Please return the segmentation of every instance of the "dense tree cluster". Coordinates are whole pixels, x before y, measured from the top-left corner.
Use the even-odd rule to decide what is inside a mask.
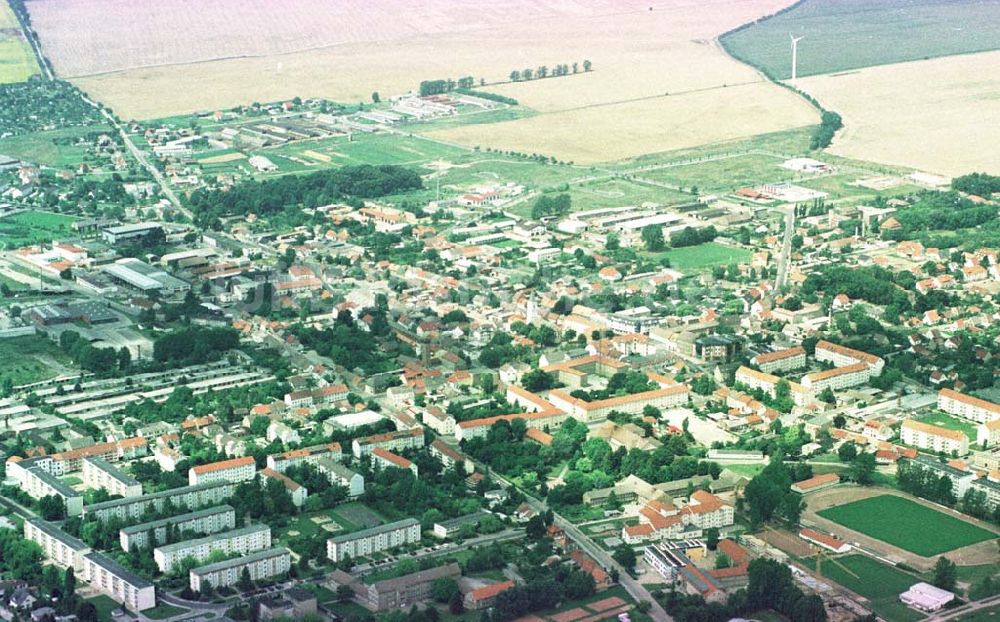
[[[952,480],[946,475],[936,475],[932,470],[925,468],[914,462],[902,461],[898,467],[896,477],[900,489],[911,494],[948,506],[954,506],[957,501],[953,491]]]
[[[965,229],[975,228],[997,219],[997,210],[995,206],[981,205],[955,192],[924,191],[915,196],[913,202],[908,206],[899,210],[894,216],[902,228],[881,232],[884,238],[897,240],[912,239],[919,233],[933,231],[955,232]]]
[[[172,331],[155,340],[153,350],[153,357],[156,362],[177,366],[199,364],[219,359],[229,351],[239,346],[239,332],[229,327],[209,327],[193,325]]]
[[[249,180],[241,182],[226,190],[198,189],[191,194],[189,202],[194,212],[196,225],[217,229],[221,227],[220,219],[229,216],[243,216],[248,214],[269,215],[288,211],[299,212],[303,208],[313,208],[339,201],[369,199],[423,188],[422,179],[417,171],[393,165],[358,165],[320,171],[305,175],[292,175],[264,181]]]
[[[391,337],[385,311],[377,308],[366,309],[362,314],[370,314],[374,318],[369,331],[362,330],[352,323],[338,321],[333,325],[323,329],[294,324],[290,330],[307,349],[312,349],[322,356],[328,357],[336,363],[349,369],[361,368],[368,375],[387,371],[394,368],[393,358],[387,347],[396,343]]]
[[[714,240],[718,235],[716,228],[710,225],[702,228],[686,227],[671,234],[670,239],[670,246],[676,248],[692,246],[697,246]]]
[[[843,127],[842,117],[837,113],[830,111],[823,111],[821,115],[821,123],[814,131],[810,143],[810,149],[816,150],[824,148],[830,145],[837,131]]]
[[[446,79],[425,80],[420,83],[419,88],[419,93],[421,97],[425,97],[434,95],[438,95],[453,91],[457,89],[471,89],[475,84],[475,79],[469,75],[455,80],[450,78]]]
[[[506,104],[511,106],[515,106],[519,105],[518,99],[494,93],[464,88],[459,88],[455,90],[459,93],[482,99]]]
[[[952,188],[965,193],[987,198],[993,194],[1000,192],[1000,176],[992,175],[985,173],[972,173],[954,178],[952,182]]]
[[[91,106],[84,101],[79,90],[70,83],[61,80],[47,81],[39,77],[34,77],[24,82],[0,85],[0,126],[5,134],[19,135],[44,130],[101,124],[103,120],[98,108]]]
[[[99,375],[108,375],[120,370],[127,370],[131,363],[131,354],[125,346],[119,349],[94,347],[88,340],[83,338],[76,331],[66,330],[60,336],[60,346],[70,357],[73,361],[83,369]]]
[[[571,199],[570,195],[564,193],[552,196],[547,194],[543,194],[537,198],[532,208],[531,215],[533,219],[539,219],[543,217],[557,217],[569,213],[571,206]]]
[[[772,458],[768,466],[752,479],[746,487],[743,499],[748,507],[748,513],[751,524],[757,526],[774,519],[781,518],[793,524],[797,524],[804,506],[801,495],[791,491],[791,485],[795,481],[788,467],[779,456]]]

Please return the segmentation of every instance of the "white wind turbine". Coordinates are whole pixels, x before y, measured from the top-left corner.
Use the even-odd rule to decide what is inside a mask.
[[[798,42],[805,37],[803,36],[796,37],[790,33],[792,58],[791,67],[791,80],[794,81],[797,77],[797,50]]]

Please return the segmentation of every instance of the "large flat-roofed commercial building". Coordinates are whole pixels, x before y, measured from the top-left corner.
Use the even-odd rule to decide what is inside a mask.
[[[980,424],[984,424],[996,420],[1000,420],[1000,405],[969,395],[964,394],[950,389],[944,388],[939,391],[938,398],[938,408],[942,411],[962,417]]]
[[[91,587],[103,593],[132,611],[139,612],[156,606],[155,589],[152,583],[136,575],[109,558],[94,552],[83,555],[83,568],[82,575],[83,579],[90,583]]]
[[[167,543],[169,531],[177,533],[190,532],[206,535],[234,528],[236,521],[234,508],[228,505],[220,505],[157,520],[138,524],[122,528],[119,532],[119,539],[122,550],[129,551],[133,548],[144,549],[150,545],[149,539],[152,538],[152,545],[157,546]]]
[[[271,547],[271,537],[270,526],[263,524],[257,524],[230,531],[215,533],[205,537],[156,547],[153,551],[154,560],[162,573],[170,573],[181,560],[190,557],[202,563],[218,550],[227,555],[239,554],[244,555]]]
[[[953,593],[936,587],[923,582],[919,582],[910,587],[910,589],[900,594],[900,600],[906,605],[927,612],[933,612],[941,609],[956,597]]]
[[[167,295],[190,290],[190,284],[171,275],[162,269],[151,266],[137,259],[126,258],[104,267],[103,271],[113,282],[126,286],[143,293],[148,294],[155,292],[161,292]]]
[[[954,452],[961,456],[968,453],[969,440],[965,433],[957,430],[953,430],[909,419],[902,423],[900,436],[903,443],[928,451],[950,454]]]
[[[140,483],[132,477],[101,458],[92,457],[83,459],[83,480],[85,487],[95,489],[102,489],[113,495],[117,495],[125,498],[141,496],[143,491]]]
[[[250,456],[246,456],[192,467],[188,471],[189,485],[193,486],[206,483],[221,481],[237,483],[253,479],[256,472],[256,466],[254,458]]]
[[[327,557],[333,561],[338,561],[347,556],[354,558],[365,556],[381,551],[412,543],[418,542],[421,537],[420,522],[411,518],[331,538],[327,542]]]
[[[164,232],[162,226],[156,223],[136,223],[107,227],[102,230],[102,236],[105,242],[109,244],[114,245],[124,241],[134,240],[158,233]]]
[[[240,580],[244,567],[248,570],[251,580],[257,580],[271,578],[288,572],[291,566],[291,560],[290,551],[283,547],[275,547],[249,554],[243,557],[236,558],[192,569],[189,573],[189,581],[190,587],[193,591],[200,592],[207,581],[214,588],[233,585]]]
[[[139,519],[150,509],[163,513],[169,502],[175,506],[192,510],[222,503],[230,498],[234,493],[237,484],[220,481],[166,490],[137,497],[113,500],[84,506],[82,514],[86,517],[94,517],[102,521],[117,518],[122,520]]]

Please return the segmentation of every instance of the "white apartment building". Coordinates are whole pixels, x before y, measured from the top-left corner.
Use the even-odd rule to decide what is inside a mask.
[[[464,456],[458,451],[448,445],[439,439],[435,439],[430,445],[430,451],[431,455],[438,459],[446,469],[453,469],[457,463],[463,463],[466,474],[471,474],[474,470],[474,465],[472,461]]]
[[[931,452],[943,452],[947,454],[954,452],[961,456],[968,454],[969,441],[967,436],[962,432],[928,424],[910,419],[903,422],[900,435],[903,443]]]
[[[984,448],[991,447],[1000,444],[1000,419],[996,419],[979,425],[977,429],[977,443]]]
[[[74,567],[74,572],[81,573],[83,564],[83,555],[91,551],[90,547],[81,540],[66,533],[53,524],[35,517],[24,520],[24,538],[36,543],[41,547],[45,558],[62,568]]]
[[[807,359],[805,350],[800,345],[792,348],[759,354],[752,358],[750,362],[757,367],[764,373],[772,373],[776,371],[790,371],[802,368],[806,365]]]
[[[50,472],[54,462],[47,457],[24,459],[17,457],[7,459],[6,466],[6,472],[7,476],[17,481],[19,488],[34,499],[40,499],[47,496],[55,496],[61,498],[65,504],[67,516],[79,516],[83,510],[83,495],[71,488]]]
[[[782,379],[769,373],[758,371],[748,367],[742,366],[737,370],[735,377],[735,382],[743,384],[752,389],[757,389],[774,398],[776,385]]]
[[[132,611],[142,611],[156,606],[155,589],[153,584],[122,567],[116,562],[98,553],[91,552],[83,556],[83,569],[81,576],[94,588],[110,597]]]
[[[221,481],[237,483],[253,479],[256,472],[256,466],[254,458],[250,456],[246,456],[192,467],[188,471],[189,485],[193,486],[206,483]]]
[[[258,524],[230,531],[217,533],[201,538],[156,547],[153,551],[154,560],[162,573],[170,573],[181,560],[190,557],[200,562],[206,561],[213,552],[220,551],[228,555],[240,554],[245,555],[271,547],[271,528],[265,524]]]
[[[357,497],[364,493],[364,478],[361,474],[356,472],[342,464],[326,458],[318,460],[315,464],[316,468],[326,476],[332,484],[347,487],[349,497]]]
[[[563,424],[569,415],[557,409],[547,411],[496,416],[459,422],[456,426],[455,435],[456,440],[460,441],[485,436],[493,425],[500,420],[512,421],[516,419],[522,420],[528,429],[537,429],[541,430],[547,427],[551,430],[555,430]]]
[[[143,492],[141,484],[137,480],[103,459],[96,457],[89,457],[82,460],[82,470],[84,486],[93,489],[103,489],[112,495],[118,495],[125,498],[141,496]]]
[[[435,407],[425,409],[422,415],[423,424],[434,431],[439,435],[444,436],[450,436],[455,434],[456,421],[455,418]]]
[[[884,364],[884,360],[876,355],[835,344],[821,339],[817,344],[815,350],[815,357],[818,362],[830,362],[837,367],[843,367],[859,363],[864,363],[871,368],[871,376],[877,377],[881,375]]]
[[[801,385],[816,395],[828,388],[834,391],[840,390],[867,383],[871,376],[871,367],[866,363],[856,363],[844,366],[808,374],[802,378]]]
[[[102,521],[117,518],[124,521],[139,519],[151,508],[160,513],[170,504],[191,510],[223,503],[234,494],[236,484],[222,481],[166,490],[131,498],[119,499],[88,505],[83,508],[84,517],[94,517]]]
[[[308,491],[306,487],[301,485],[282,473],[268,467],[260,471],[261,478],[260,482],[262,487],[266,486],[268,481],[272,479],[284,486],[289,493],[292,502],[295,507],[302,507],[308,496]]]
[[[244,567],[248,570],[251,580],[257,580],[269,578],[287,573],[291,566],[291,560],[290,551],[283,547],[275,547],[252,553],[246,556],[220,562],[192,569],[189,574],[189,584],[192,591],[200,592],[203,586],[207,582],[214,588],[233,585],[240,580]]]
[[[937,404],[939,409],[945,412],[956,415],[983,425],[991,421],[1000,420],[1000,405],[972,396],[945,388],[939,391]]]
[[[341,460],[343,456],[340,443],[333,443],[314,446],[293,450],[275,455],[268,455],[267,460],[267,467],[279,472],[283,473],[288,467],[306,463],[314,464],[319,458],[327,458],[337,461]]]
[[[551,390],[548,396],[549,401],[558,409],[584,423],[592,423],[602,421],[613,411],[631,414],[640,414],[647,405],[662,409],[667,409],[687,404],[689,400],[689,392],[686,385],[676,383],[676,385],[635,394],[609,398],[590,402],[574,397],[562,389]]]
[[[357,459],[369,454],[374,448],[379,447],[394,452],[412,448],[422,448],[424,444],[423,428],[408,430],[403,430],[355,439],[352,442],[352,453]]]
[[[378,465],[381,468],[397,468],[411,471],[415,477],[418,476],[418,468],[416,464],[406,458],[393,453],[379,447],[371,451],[371,457],[374,465]]]
[[[228,505],[219,505],[154,521],[146,522],[122,528],[119,532],[120,547],[125,551],[129,551],[133,548],[144,549],[149,546],[149,536],[153,538],[153,547],[167,543],[169,530],[178,533],[187,531],[202,534],[210,534],[235,528],[236,521],[234,509]]]
[[[377,552],[420,541],[421,535],[420,522],[411,518],[331,538],[327,542],[327,557],[333,561],[338,561],[347,556],[354,558],[370,555]]]

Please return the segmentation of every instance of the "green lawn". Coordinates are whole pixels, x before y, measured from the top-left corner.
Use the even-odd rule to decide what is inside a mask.
[[[800,175],[782,167],[783,159],[765,155],[746,154],[705,162],[694,162],[642,173],[642,177],[686,188],[697,187],[700,192],[714,192],[733,191],[742,187],[796,180]]]
[[[643,253],[658,263],[663,257],[669,258],[671,267],[682,272],[697,271],[716,266],[747,262],[752,252],[745,249],[724,245],[714,242],[700,245],[667,250],[660,253]]]
[[[623,179],[611,179],[603,181],[571,186],[568,192],[571,198],[571,208],[572,212],[606,208],[633,206],[638,207],[647,202],[665,205],[684,203],[693,201],[694,197],[689,194],[660,187]]]
[[[917,418],[918,421],[952,430],[961,431],[974,443],[977,437],[977,430],[976,425],[967,421],[942,412],[934,412]]]
[[[86,599],[86,601],[94,604],[97,610],[97,618],[99,622],[108,622],[113,620],[111,613],[113,610],[121,608],[120,604],[109,597],[104,595],[100,595],[92,598]]]
[[[63,168],[71,168],[86,160],[87,145],[64,144],[69,140],[87,135],[92,132],[109,132],[108,126],[97,125],[85,127],[74,127],[29,133],[0,139],[0,154],[23,159],[34,163]]]
[[[992,607],[964,615],[956,619],[957,622],[996,622],[1000,621],[1000,604]]]
[[[19,82],[25,81],[31,76],[39,73],[39,68],[29,45],[25,40],[20,30],[20,25],[9,4],[5,2],[0,4],[0,84]]]
[[[161,620],[173,617],[188,611],[187,609],[168,605],[160,605],[151,609],[144,610],[143,614],[148,617],[155,620]]]
[[[405,136],[385,133],[367,134],[354,133],[351,138],[337,137],[315,140],[293,142],[275,149],[262,150],[260,154],[273,159],[272,155],[296,158],[317,164],[310,169],[319,169],[334,166],[366,164],[387,164],[410,165],[443,159],[453,159],[465,154],[467,150],[415,136]],[[303,154],[310,151],[330,158],[329,163]]]
[[[8,249],[16,248],[27,245],[49,242],[56,238],[71,235],[70,224],[77,219],[68,215],[31,210],[19,213],[0,219],[0,247]]]
[[[893,567],[888,566],[864,555],[856,554],[843,557],[825,559],[822,565],[823,576],[870,600],[872,608],[876,613],[888,620],[903,622],[924,619],[923,615],[906,607],[898,599],[898,595],[906,590],[921,579]],[[815,570],[815,557],[805,563]],[[858,576],[852,576],[848,570]]]
[[[830,73],[865,67],[935,57],[997,49],[1000,38],[1000,4],[975,0],[882,0],[875,2],[868,0],[805,0],[787,11],[720,38],[722,44],[733,56],[758,67],[778,79],[790,78],[791,72],[790,34],[804,37],[798,45],[798,77]]]
[[[882,495],[819,511],[819,515],[836,523],[916,554],[927,557],[947,552],[965,546],[997,538],[996,534],[962,520],[958,519],[904,498],[890,495]]]
[[[45,337],[36,335],[19,337],[8,339],[0,339],[0,378],[10,378],[14,385],[28,384],[51,378],[58,375],[54,369],[38,358],[45,357],[64,364],[71,364],[68,358],[57,345]]]

